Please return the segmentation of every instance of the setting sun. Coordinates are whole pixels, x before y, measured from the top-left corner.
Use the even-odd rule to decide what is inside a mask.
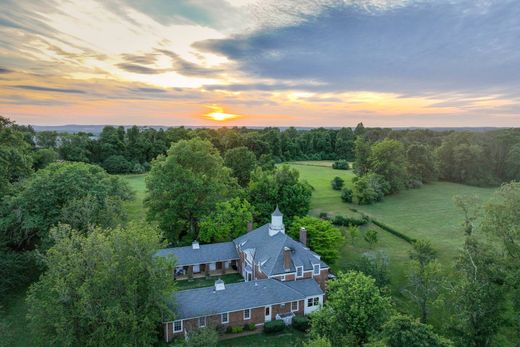
[[[210,106],[210,108],[214,111],[204,115],[206,119],[207,118],[211,120],[218,121],[225,121],[238,118],[241,117],[240,115],[228,113],[223,112],[223,108],[216,106]]]

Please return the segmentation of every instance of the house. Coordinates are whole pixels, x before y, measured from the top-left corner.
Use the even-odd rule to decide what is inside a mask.
[[[158,251],[156,255],[161,256],[175,255],[177,261],[173,276],[178,279],[213,276],[237,271],[244,278],[244,282],[228,284],[217,278],[214,286],[179,291],[172,294],[171,301],[176,313],[175,321],[164,322],[165,340],[169,341],[176,336],[201,327],[221,325],[241,326],[248,323],[262,325],[266,322],[276,319],[290,320],[294,314],[308,314],[319,308],[323,303],[329,269],[328,265],[321,260],[319,255],[309,249],[306,245],[307,233],[303,227],[300,231],[300,240],[296,241],[286,234],[282,214],[277,207],[271,217],[271,222],[253,230],[249,224],[247,233],[230,242],[201,245],[195,241],[191,246],[170,248]]]

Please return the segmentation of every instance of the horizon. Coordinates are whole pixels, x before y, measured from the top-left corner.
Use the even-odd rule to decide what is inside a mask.
[[[516,20],[520,15],[520,3],[516,1],[428,0],[304,0],[297,2],[268,0],[162,1],[121,0],[106,2],[95,0],[46,1],[35,3],[6,0],[0,20],[0,114],[22,124],[45,125],[68,124],[126,124],[181,126],[311,127],[344,127],[362,122],[368,127],[493,127],[520,127],[520,28]]]

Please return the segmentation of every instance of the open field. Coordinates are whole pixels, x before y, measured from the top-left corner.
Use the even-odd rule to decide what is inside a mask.
[[[146,188],[144,179],[147,174],[134,174],[132,175],[119,175],[119,177],[128,183],[130,187],[135,193],[135,198],[131,201],[125,202],[124,207],[126,208],[128,215],[130,221],[140,221],[145,220],[146,216],[146,211],[144,207],[143,202],[145,195]]]

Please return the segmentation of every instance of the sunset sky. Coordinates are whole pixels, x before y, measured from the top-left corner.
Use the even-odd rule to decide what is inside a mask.
[[[72,124],[211,125],[292,126],[352,126],[361,121],[370,126],[520,126],[520,1],[516,0],[350,0],[283,1],[279,0],[99,0],[40,1],[0,0],[0,114],[23,124],[47,125]]]

